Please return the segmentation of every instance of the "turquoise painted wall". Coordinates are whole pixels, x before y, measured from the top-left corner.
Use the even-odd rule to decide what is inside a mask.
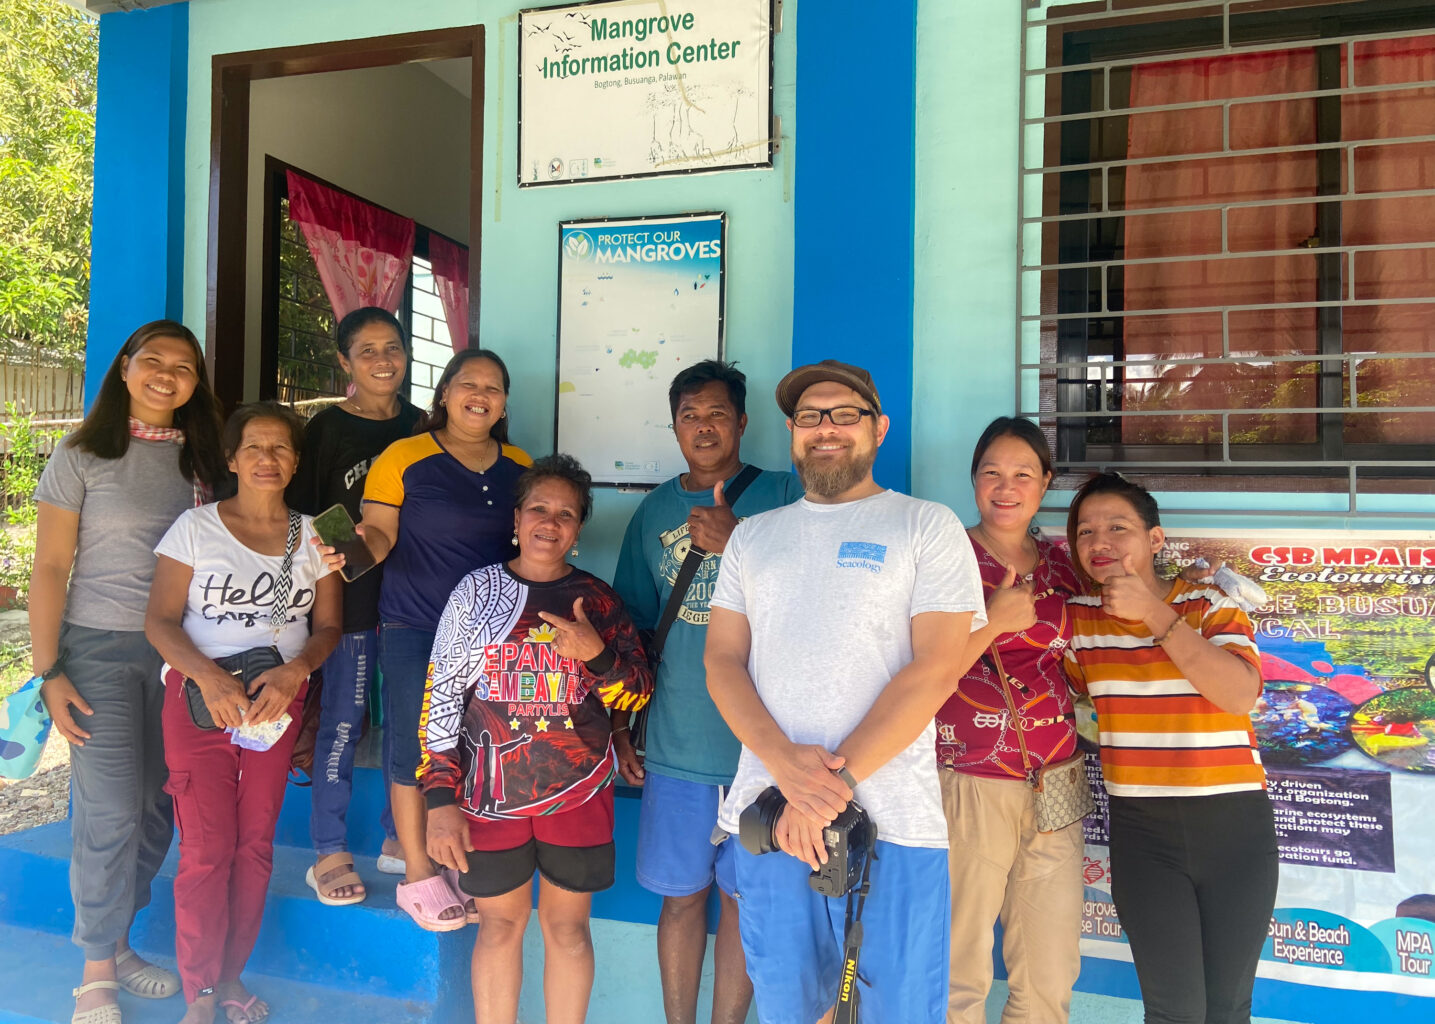
[[[965,523],[974,521],[968,467],[973,443],[990,419],[1014,412],[1016,295],[1018,71],[1021,19],[1020,4],[988,1],[971,4],[925,2],[919,5],[916,70],[916,126],[914,263],[912,476],[914,493],[950,504]]]
[[[793,297],[796,3],[787,0],[784,31],[775,38],[774,112],[782,119],[783,140],[773,169],[522,190],[515,183],[517,98],[517,3],[509,0],[345,0],[341,3],[295,3],[290,0],[203,0],[190,5],[185,195],[184,318],[201,336],[204,331],[209,178],[211,60],[215,54],[483,23],[487,32],[483,210],[481,339],[504,356],[514,377],[510,408],[515,442],[538,454],[552,450],[556,347],[557,223],[568,218],[720,210],[729,215],[726,352],[748,375],[751,400],[744,454],[764,466],[786,466],[787,437],[771,394],[776,382],[790,366]],[[602,489],[580,547],[583,567],[605,576],[611,573],[623,529],[640,496]]]

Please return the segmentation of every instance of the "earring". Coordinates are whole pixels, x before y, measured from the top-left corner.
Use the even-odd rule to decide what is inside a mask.
[[[511,542],[512,546],[516,546],[519,544],[519,540],[518,536],[515,531],[512,537]]]
[[[577,557],[579,554],[579,549],[576,543],[570,552],[570,557]]]

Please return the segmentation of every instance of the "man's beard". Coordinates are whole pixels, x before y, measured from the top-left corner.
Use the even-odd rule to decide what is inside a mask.
[[[839,460],[813,460],[809,454],[794,454],[794,463],[806,491],[817,496],[829,498],[839,495],[861,483],[867,478],[875,462],[876,451],[875,447],[865,451],[849,450],[846,458]]]

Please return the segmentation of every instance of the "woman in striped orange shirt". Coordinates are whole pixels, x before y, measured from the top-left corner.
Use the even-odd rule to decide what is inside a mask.
[[[1147,490],[1111,473],[1093,476],[1072,500],[1067,535],[1080,567],[1095,595],[1071,599],[1074,633],[1065,664],[1073,686],[1090,693],[1097,710],[1104,781],[1110,797],[1110,849],[1113,899],[1132,951],[1149,1024],[1249,1022],[1254,975],[1273,909],[1278,879],[1277,846],[1264,772],[1249,716],[1262,685],[1252,627],[1244,612],[1215,586],[1162,580],[1155,573],[1154,558],[1164,544],[1157,505]]]

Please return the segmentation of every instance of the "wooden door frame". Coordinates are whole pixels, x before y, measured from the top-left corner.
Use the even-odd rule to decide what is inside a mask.
[[[226,409],[243,401],[245,357],[245,315],[250,107],[250,85],[254,81],[287,76],[387,66],[431,60],[471,57],[470,132],[470,209],[469,334],[476,338],[479,324],[484,123],[485,26],[470,26],[215,55],[212,59],[210,180],[209,187],[206,316],[206,360],[216,394]]]

